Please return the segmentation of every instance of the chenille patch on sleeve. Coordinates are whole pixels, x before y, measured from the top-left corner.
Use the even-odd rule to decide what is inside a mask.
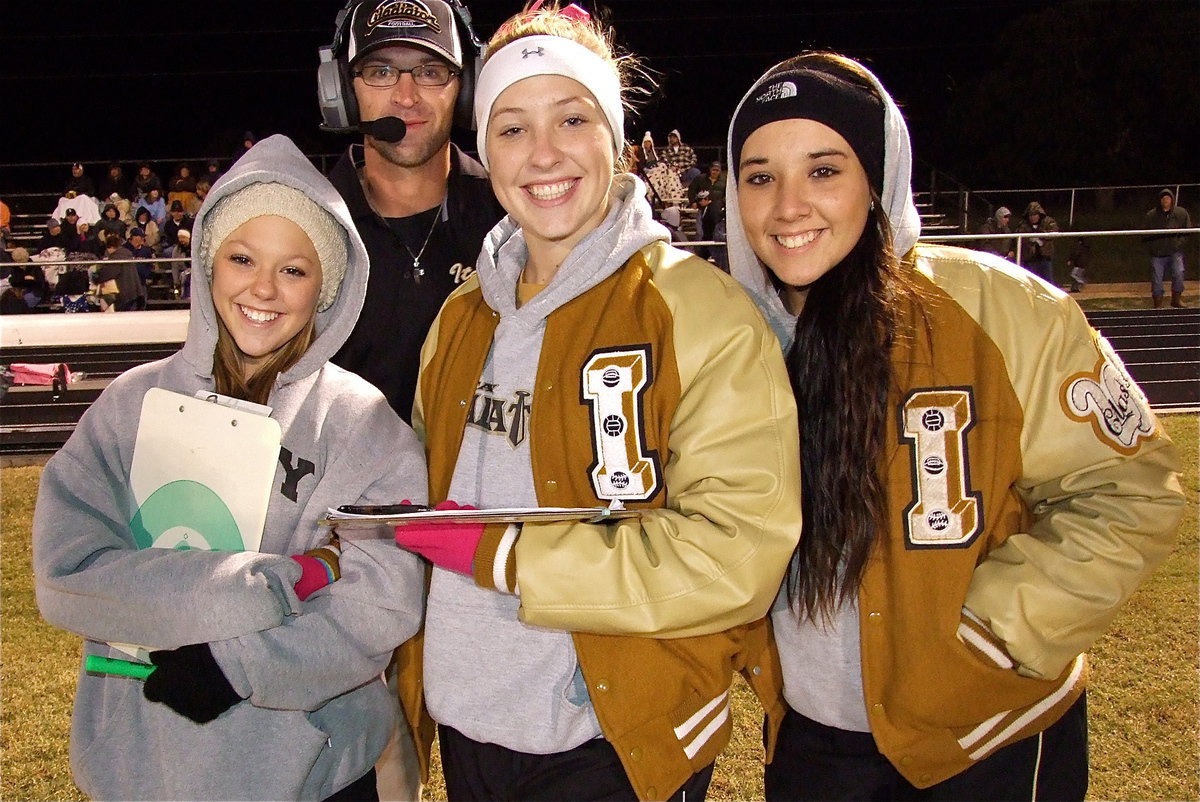
[[[1074,420],[1089,423],[1098,439],[1121,454],[1130,455],[1136,453],[1142,440],[1152,438],[1157,430],[1156,420],[1143,393],[1130,376],[1122,361],[1105,338],[1097,334],[1094,339],[1099,358],[1092,371],[1073,374],[1063,383],[1060,394],[1060,402],[1066,415]]]

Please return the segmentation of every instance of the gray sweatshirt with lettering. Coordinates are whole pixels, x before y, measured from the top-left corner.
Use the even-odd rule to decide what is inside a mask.
[[[118,800],[323,799],[363,776],[373,766],[392,732],[399,708],[380,677],[395,647],[416,632],[422,612],[423,568],[389,539],[344,543],[340,579],[301,603],[293,591],[300,567],[288,557],[326,542],[330,533],[316,523],[327,507],[350,503],[386,503],[426,497],[426,475],[421,445],[373,385],[327,362],[350,333],[366,293],[368,258],[341,197],[289,140],[279,135],[259,142],[214,186],[194,225],[200,237],[208,214],[219,199],[251,182],[276,181],[298,188],[334,215],[347,231],[351,258],[334,305],[317,315],[317,337],[301,361],[278,377],[269,401],[283,434],[260,552],[137,549],[129,524],[137,510],[129,481],[142,399],[148,389],[157,386],[189,395],[213,389],[212,366],[217,333],[210,283],[199,269],[194,277],[188,335],[181,352],[118,376],[84,415],[71,438],[43,470],[33,529],[34,565],[38,605],[47,622],[82,636],[84,654],[124,657],[105,642],[137,643],[165,650],[205,641],[242,701],[203,726],[143,697],[140,681],[79,671],[70,748],[74,780],[90,798]]]

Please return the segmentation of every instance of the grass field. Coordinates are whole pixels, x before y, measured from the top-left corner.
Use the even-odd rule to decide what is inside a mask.
[[[1200,800],[1197,776],[1200,698],[1197,680],[1200,627],[1198,620],[1198,504],[1200,481],[1197,476],[1198,416],[1177,414],[1162,421],[1187,461],[1183,483],[1189,501],[1176,551],[1125,607],[1108,634],[1092,649],[1092,678],[1089,693],[1091,767],[1090,800]],[[40,468],[24,467],[0,469],[0,573],[0,800],[72,800],[84,798],[71,780],[67,757],[71,702],[78,663],[79,639],[42,623],[35,606],[30,569],[30,524]],[[733,743],[718,763],[709,797],[713,801],[762,799],[759,728],[762,719],[744,685],[735,687],[735,733]],[[444,799],[444,787],[437,781],[427,789],[426,799]]]

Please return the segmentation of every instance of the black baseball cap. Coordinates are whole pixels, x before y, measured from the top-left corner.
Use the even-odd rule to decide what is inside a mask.
[[[355,7],[351,24],[347,60],[352,63],[378,47],[394,44],[412,44],[426,49],[443,58],[457,68],[461,68],[463,63],[462,48],[451,8],[441,0],[368,0]]]

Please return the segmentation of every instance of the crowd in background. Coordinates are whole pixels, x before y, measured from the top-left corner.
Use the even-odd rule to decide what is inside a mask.
[[[131,176],[121,163],[111,163],[99,183],[86,173],[83,163],[74,163],[37,240],[23,246],[13,243],[9,208],[0,201],[0,262],[4,262],[0,285],[0,314],[28,312],[44,305],[67,312],[100,311],[128,311],[145,309],[153,291],[168,299],[187,299],[190,287],[191,232],[194,218],[223,170],[220,161],[211,158],[200,169],[188,162],[179,162],[165,182],[148,162],[140,162]],[[252,132],[246,131],[234,159],[256,142]]]

